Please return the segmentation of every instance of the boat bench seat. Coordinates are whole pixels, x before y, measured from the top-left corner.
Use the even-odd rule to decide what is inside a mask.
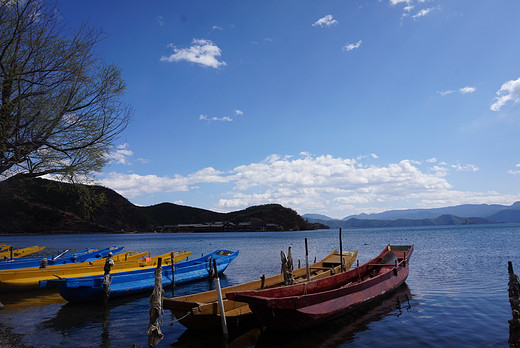
[[[323,267],[317,266],[315,267],[310,267],[310,269],[314,269],[325,270],[329,270],[333,268],[334,267]]]

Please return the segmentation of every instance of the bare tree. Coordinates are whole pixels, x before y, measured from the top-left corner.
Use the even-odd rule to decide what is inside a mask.
[[[121,100],[126,87],[118,66],[105,64],[94,52],[94,48],[103,38],[101,33],[84,25],[75,31],[69,30],[61,20],[58,12],[41,0],[0,0],[0,175],[4,178],[19,174],[34,177],[46,174],[60,174],[69,178],[99,170],[106,164],[107,156],[115,141],[131,120],[132,109]]]

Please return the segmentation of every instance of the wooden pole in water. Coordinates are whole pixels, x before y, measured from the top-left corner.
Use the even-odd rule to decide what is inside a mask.
[[[343,272],[344,270],[343,261],[342,244],[342,230],[343,229],[339,228],[339,234],[340,252],[340,271]]]
[[[305,249],[306,265],[306,269],[307,281],[310,281],[310,272],[308,256],[308,245],[307,238],[305,238]]]
[[[171,255],[171,265],[172,277],[172,281],[171,285],[172,289],[174,288],[175,284],[175,265],[174,252],[171,252],[170,257]]]
[[[150,300],[149,320],[149,324],[147,333],[148,337],[148,347],[154,347],[164,338],[164,334],[162,334],[160,327],[162,321],[163,301],[162,273],[161,265],[162,263],[162,258],[159,257],[158,260],[157,266],[154,272],[154,288]]]
[[[508,260],[508,265],[509,281],[508,286],[509,300],[512,312],[512,316],[513,318],[509,320],[509,347],[516,347],[520,346],[520,282],[518,276],[514,274],[512,262]]]
[[[213,259],[214,275],[215,285],[218,302],[221,320],[222,330],[225,337],[229,336],[228,335],[228,332],[225,314],[225,311],[223,301],[218,273],[216,261],[217,260]]]

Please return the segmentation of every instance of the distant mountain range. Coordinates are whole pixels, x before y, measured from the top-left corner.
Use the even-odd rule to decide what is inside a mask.
[[[467,204],[441,208],[423,209],[392,210],[380,213],[372,214],[361,214],[348,216],[340,220],[331,218],[327,216],[318,214],[304,214],[303,218],[310,222],[326,224],[331,228],[348,227],[385,227],[408,226],[449,225],[472,224],[501,223],[515,223],[520,222],[520,202],[516,202],[510,206],[493,204],[494,205],[482,204]]]

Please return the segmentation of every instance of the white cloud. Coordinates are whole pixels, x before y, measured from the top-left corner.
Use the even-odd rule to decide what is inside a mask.
[[[476,88],[475,87],[467,86],[466,87],[460,88],[459,91],[461,94],[465,94],[472,93],[476,91]]]
[[[210,117],[204,114],[199,115],[199,120],[203,121],[207,121],[211,122],[212,121],[231,122],[235,119],[232,118],[237,117],[245,115],[243,111],[238,109],[234,109],[233,112],[233,117],[232,117],[228,116],[220,117]]]
[[[394,6],[399,4],[403,4],[410,5],[412,2],[412,0],[390,0],[390,4]]]
[[[227,122],[231,122],[234,120],[231,118],[226,116],[222,117],[209,117],[206,115],[202,114],[199,116],[199,120],[208,121],[216,121]]]
[[[512,80],[505,82],[497,93],[496,102],[491,105],[490,109],[493,111],[499,111],[507,102],[511,101],[515,104],[520,103],[520,77],[516,80]]]
[[[133,152],[132,151],[128,149],[128,145],[129,144],[125,143],[124,144],[117,146],[116,150],[106,155],[109,160],[109,163],[113,163],[126,165],[130,165],[131,163],[129,159],[129,158],[133,156]]]
[[[516,164],[516,169],[514,170],[508,170],[508,174],[515,175],[520,175],[520,164]]]
[[[338,23],[334,18],[333,20],[333,16],[329,14],[317,20],[317,21],[312,24],[312,26],[318,26],[322,27],[326,26],[329,27],[333,25]]]
[[[224,30],[220,27],[216,25],[215,24],[212,28],[212,30],[215,30],[222,31]]]
[[[467,94],[472,93],[476,91],[476,87],[468,86],[464,86],[466,87],[459,88],[458,91],[461,94]],[[438,94],[442,96],[446,96],[452,94],[456,92],[455,90],[445,90],[443,91],[437,91],[437,95]]]
[[[463,165],[459,163],[455,163],[457,164],[450,166],[453,168],[457,171],[478,171],[479,169],[476,165],[470,164]]]
[[[173,177],[161,177],[154,175],[145,175],[131,174],[112,172],[109,173],[99,180],[102,185],[113,189],[127,198],[134,198],[142,195],[161,192],[179,192],[188,191],[198,184],[209,183],[219,183],[221,184],[229,182],[232,178],[226,176],[221,172],[211,167],[208,167],[186,176],[176,175]]]
[[[413,19],[417,19],[421,17],[423,17],[429,14],[434,9],[432,8],[426,8],[428,9],[423,9],[419,10],[416,14],[412,16]]]
[[[433,0],[389,0],[390,6],[403,6],[403,11],[401,19],[405,18],[410,17],[415,20],[420,19],[418,18],[424,17],[432,13],[436,9],[435,7],[426,8],[422,8],[427,2],[431,2]],[[419,9],[411,16],[412,10],[417,8]]]
[[[442,91],[438,91],[437,93],[442,96],[445,96],[451,94],[455,92],[454,90],[446,90]]]
[[[217,60],[221,55],[221,49],[210,40],[198,39],[193,39],[191,47],[179,49],[172,44],[168,45],[173,49],[174,53],[169,56],[164,56],[160,58],[161,61],[170,62],[187,61],[209,67],[216,68],[222,66],[226,66],[226,62]]]
[[[344,50],[346,51],[350,51],[359,48],[362,43],[362,40],[359,40],[356,44],[350,43],[344,46]]]
[[[393,204],[402,204],[406,201],[408,206],[432,207],[452,203],[457,204],[475,202],[498,202],[500,195],[495,193],[464,192],[455,190],[446,178],[451,171],[461,171],[474,172],[479,169],[473,164],[464,165],[459,163],[451,165],[433,158],[426,160],[424,165],[419,161],[405,159],[397,163],[390,163],[386,165],[374,165],[372,159],[378,158],[373,154],[351,158],[343,158],[326,155],[316,156],[305,151],[296,156],[272,154],[261,161],[238,166],[231,170],[225,172],[209,167],[188,175],[176,175],[169,177],[160,177],[153,175],[126,174],[113,172],[108,174],[101,180],[102,184],[115,190],[129,198],[133,198],[152,193],[195,191],[200,190],[200,184],[209,184],[220,185],[224,190],[212,206],[205,208],[221,211],[228,211],[241,209],[251,205],[270,203],[278,203],[301,212],[328,212],[334,216],[345,216],[354,209],[376,210],[376,206],[384,205],[391,208]]]

